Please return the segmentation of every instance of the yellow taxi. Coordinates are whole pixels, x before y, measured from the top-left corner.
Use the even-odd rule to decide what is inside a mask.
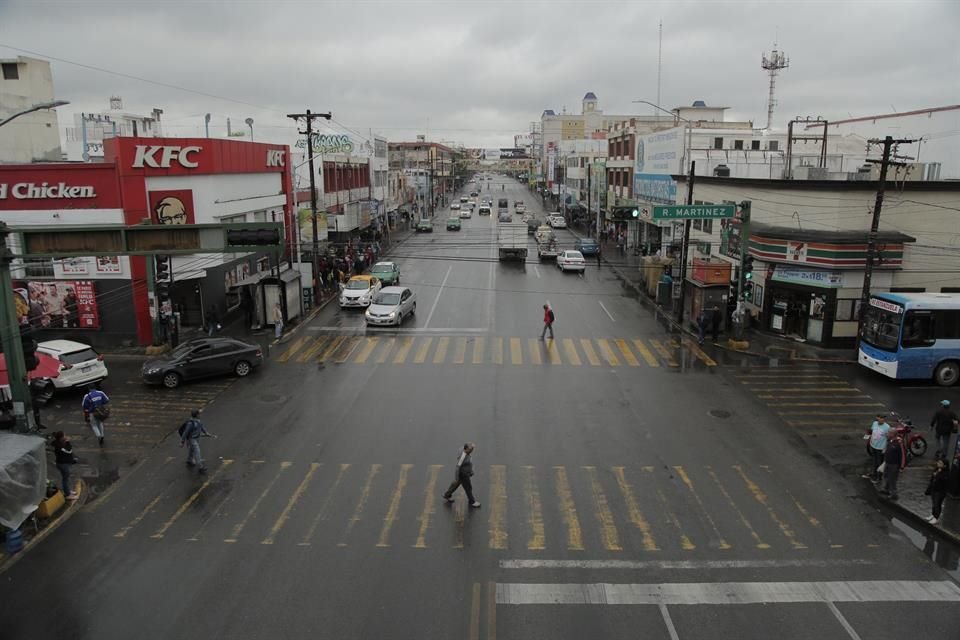
[[[382,286],[380,281],[377,277],[369,275],[355,275],[349,279],[340,292],[339,304],[341,308],[349,308],[354,307],[365,308],[369,307],[373,298],[380,290]]]

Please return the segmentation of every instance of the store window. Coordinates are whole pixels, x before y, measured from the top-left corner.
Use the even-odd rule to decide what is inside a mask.
[[[23,258],[24,274],[26,278],[54,278],[54,273],[53,258]]]
[[[779,141],[770,141],[769,144],[768,149],[771,151],[778,151],[779,149]]]
[[[751,150],[760,150],[761,148],[761,144],[760,140],[752,140],[751,143]]]

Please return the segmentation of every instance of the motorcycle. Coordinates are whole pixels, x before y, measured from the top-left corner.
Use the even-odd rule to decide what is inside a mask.
[[[888,417],[890,421],[891,433],[888,437],[894,433],[900,437],[903,441],[907,452],[908,462],[914,458],[923,456],[927,449],[927,443],[923,435],[915,430],[911,420],[895,412],[891,412]],[[866,451],[868,455],[872,456],[872,449],[870,445],[870,440],[872,427],[866,427],[864,438]]]

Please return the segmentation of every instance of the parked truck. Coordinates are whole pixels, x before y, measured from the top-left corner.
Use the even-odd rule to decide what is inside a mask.
[[[527,229],[526,224],[520,223],[500,223],[497,228],[498,230],[498,241],[499,259],[502,260],[514,259],[519,260],[525,260],[527,256]]]

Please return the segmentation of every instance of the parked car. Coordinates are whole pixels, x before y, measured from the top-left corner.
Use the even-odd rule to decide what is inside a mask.
[[[446,220],[446,229],[449,231],[457,231],[461,230],[461,223],[459,217],[451,217]]]
[[[208,337],[191,340],[183,343],[168,353],[156,358],[149,360],[142,365],[141,376],[146,384],[160,384],[171,389],[178,387],[182,382],[215,376],[234,374],[242,378],[264,363],[261,348],[257,345],[226,337]]]
[[[581,271],[585,271],[585,261],[583,256],[579,251],[571,250],[561,251],[555,260],[559,269],[564,272],[567,270]]]
[[[456,211],[460,211],[461,206],[459,202],[455,202],[450,205],[450,210]]]
[[[471,197],[476,197],[478,196],[478,192],[476,190],[472,190],[470,194]]]
[[[399,327],[406,317],[415,313],[416,305],[416,296],[409,288],[392,286],[383,288],[377,295],[365,313],[366,324],[379,325],[395,325]]]
[[[542,221],[532,217],[529,217],[526,221],[527,227],[527,231],[528,235],[534,235],[538,228],[543,225]]]
[[[102,356],[94,349],[86,344],[69,340],[52,340],[38,343],[37,351],[50,356],[59,362],[59,375],[51,379],[54,387],[58,389],[77,387],[103,380],[108,377],[108,370]]]
[[[372,299],[381,289],[381,283],[377,277],[370,275],[356,275],[350,278],[340,293],[339,304],[341,308],[354,307],[368,307]]]
[[[375,263],[370,270],[370,274],[376,277],[384,286],[394,285],[400,283],[400,270],[398,265],[393,262],[386,261]]]
[[[418,233],[425,232],[432,233],[433,229],[433,224],[431,220],[422,218],[417,222],[415,230]]]
[[[584,256],[594,256],[600,253],[600,245],[595,240],[588,238],[581,238],[576,241],[574,248]]]

